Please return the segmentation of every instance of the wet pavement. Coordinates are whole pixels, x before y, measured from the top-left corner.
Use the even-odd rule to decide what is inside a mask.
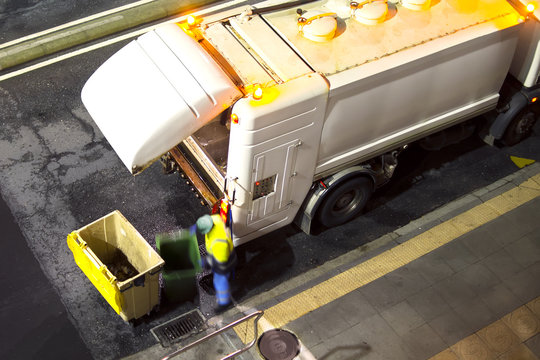
[[[0,244],[0,250],[3,260],[0,264],[0,285],[2,289],[1,310],[2,327],[0,327],[1,348],[0,357],[6,359],[62,359],[77,358],[83,360],[92,358],[73,323],[71,318],[57,293],[43,273],[41,267],[28,247],[21,232],[3,199],[0,199],[0,223],[3,235]]]

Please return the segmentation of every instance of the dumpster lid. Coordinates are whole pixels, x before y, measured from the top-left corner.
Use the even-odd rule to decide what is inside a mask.
[[[193,133],[234,103],[242,94],[231,80],[215,61],[194,39],[189,36],[176,24],[166,24],[134,40],[116,53],[98,68],[82,89],[82,101],[95,122],[128,169],[134,174],[141,171],[156,159]]]

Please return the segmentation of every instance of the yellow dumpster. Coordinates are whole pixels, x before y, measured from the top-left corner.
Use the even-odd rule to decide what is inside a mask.
[[[119,211],[115,211],[69,234],[67,238],[67,242],[77,264],[116,312],[126,321],[138,318],[152,311],[159,303],[159,273],[164,265],[164,261],[139,233],[125,218]]]

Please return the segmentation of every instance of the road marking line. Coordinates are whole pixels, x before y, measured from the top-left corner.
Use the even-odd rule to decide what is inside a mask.
[[[15,71],[10,72],[4,75],[0,76],[0,82],[38,69],[77,56],[123,41],[141,35],[154,29],[161,24],[180,22],[187,19],[188,15],[184,15],[179,17],[157,24],[111,39],[68,53],[56,57]],[[203,16],[209,13],[217,12],[222,9],[242,4],[246,1],[244,0],[231,0],[193,13],[190,15],[199,16]],[[143,0],[148,2],[156,0]],[[0,45],[0,49],[4,46]]]
[[[0,49],[14,45],[35,38],[54,32],[70,27],[112,14],[141,5],[152,2],[157,0],[142,0],[137,2],[109,10],[64,24],[36,33],[1,44],[0,45]]]
[[[514,188],[450,219],[411,239],[327,280],[320,283],[265,310],[263,318],[266,324],[270,324],[275,328],[280,328],[304,315],[321,307],[401,267],[417,259],[500,216],[540,196],[540,173]],[[246,335],[253,334],[252,323],[244,323],[234,328],[240,339],[245,343],[252,341]]]
[[[38,69],[76,56],[81,55],[88,52],[96,50],[103,47],[108,46],[121,41],[137,36],[153,29],[151,28],[147,28],[112,39],[81,49],[68,53],[64,54],[48,60],[26,67],[22,69],[10,72],[4,75],[0,76],[0,82]]]
[[[119,15],[112,18],[104,19],[98,22],[85,24],[78,28],[70,30],[65,33],[61,33],[55,34],[47,38],[42,38],[37,40],[31,44],[27,44],[23,45],[19,48],[15,48],[6,50],[5,56],[9,56],[15,53],[21,52],[21,49],[25,50],[26,49],[45,44],[49,43],[50,41],[54,41],[59,40],[63,38],[67,35],[68,36],[79,33],[79,32],[91,30],[122,19],[122,16]]]
[[[520,169],[526,166],[533,164],[535,161],[536,160],[530,159],[528,159],[514,156],[510,156],[510,158]]]

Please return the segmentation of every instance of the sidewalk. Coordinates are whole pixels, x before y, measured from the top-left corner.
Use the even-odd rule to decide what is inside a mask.
[[[317,359],[427,359],[437,354],[434,359],[537,359],[540,354],[540,223],[540,199],[536,198],[429,253],[338,299],[288,324],[287,328],[296,333]]]
[[[367,248],[358,249],[244,303],[213,321],[225,324],[242,316],[255,310],[265,310],[265,315],[259,324],[262,331],[278,328],[290,331],[298,337],[303,346],[298,359],[344,359],[540,359],[540,200],[540,164],[534,164],[510,176],[451,203],[369,244]],[[249,322],[195,349],[174,358],[179,359],[210,359],[219,358],[252,340],[253,328]],[[129,358],[135,359],[175,351],[158,346]],[[255,346],[240,359],[261,359]]]

